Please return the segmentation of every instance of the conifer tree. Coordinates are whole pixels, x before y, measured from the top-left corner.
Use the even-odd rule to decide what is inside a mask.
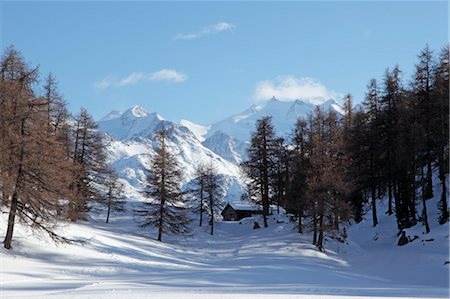
[[[271,203],[276,204],[277,208],[277,214],[281,213],[280,212],[280,206],[285,206],[286,202],[286,194],[287,184],[289,177],[289,152],[283,138],[276,138],[274,141],[273,166],[273,172],[270,177],[273,188],[273,193]]]
[[[435,75],[433,91],[434,92],[433,96],[436,102],[435,109],[436,113],[432,114],[435,121],[434,139],[436,143],[436,151],[439,173],[439,178],[441,182],[441,196],[439,204],[440,215],[439,218],[439,223],[443,224],[447,222],[449,218],[449,214],[447,200],[446,176],[449,172],[449,100],[449,47],[448,45],[442,49],[439,56],[439,61],[435,70]]]
[[[97,200],[101,198],[98,186],[103,184],[102,180],[107,171],[106,167],[105,158],[104,144],[102,136],[97,130],[97,125],[93,119],[83,107],[75,117],[75,124],[72,130],[72,143],[73,149],[71,153],[72,160],[77,169],[74,173],[74,177],[72,186],[73,198],[70,208],[70,217],[73,221],[85,218],[85,213],[89,210],[88,206],[88,202],[92,200]]]
[[[307,193],[307,197],[310,202],[309,205],[313,219],[313,242],[320,250],[324,251],[324,242],[325,232],[327,228],[332,227],[338,230],[342,211],[346,211],[345,191],[347,188],[345,180],[343,137],[342,127],[335,111],[324,111],[317,107],[313,114],[309,115],[309,130],[308,134],[309,150],[308,156],[311,166],[311,170],[308,174],[307,179],[308,186]]]
[[[286,196],[287,203],[287,210],[296,214],[298,223],[298,232],[303,234],[303,228],[302,217],[303,219],[307,204],[306,197],[306,189],[307,187],[306,182],[307,172],[309,168],[307,152],[307,124],[305,120],[299,117],[295,125],[292,137],[293,150],[289,155],[290,165],[288,173]]]
[[[43,231],[56,241],[69,241],[55,232],[55,228],[58,223],[66,219],[65,205],[69,198],[69,184],[71,177],[71,165],[64,154],[63,145],[58,138],[51,130],[52,124],[49,120],[49,104],[45,97],[38,96],[33,89],[38,77],[38,68],[33,69],[28,66],[19,52],[10,47],[1,60],[0,90],[0,180],[2,203],[8,207],[9,212],[8,223],[4,244],[5,249],[10,249],[12,245],[14,226],[17,220],[33,229]]]
[[[222,193],[221,188],[222,182],[215,167],[210,163],[205,169],[205,189],[207,196],[207,205],[209,216],[209,223],[211,227],[210,234],[213,235],[214,231],[214,224],[215,218],[220,208],[220,198],[222,197]]]
[[[107,210],[106,223],[109,223],[110,217],[113,212],[120,212],[124,211],[124,197],[122,188],[124,188],[122,184],[118,179],[117,175],[113,169],[110,166],[106,171],[104,181],[104,186],[106,190],[101,199],[101,203],[106,206]]]
[[[433,73],[434,67],[434,60],[433,53],[429,48],[427,44],[426,46],[420,53],[418,57],[419,61],[416,65],[416,69],[413,82],[412,83],[412,91],[416,99],[416,103],[418,112],[416,116],[422,119],[419,120],[425,132],[424,136],[425,140],[425,151],[424,162],[427,168],[426,177],[426,189],[425,196],[428,199],[433,197],[432,174],[433,154],[435,147],[435,143],[433,123],[433,112],[437,104],[432,97],[433,93],[434,79]]]
[[[207,166],[201,164],[196,167],[195,172],[195,177],[193,181],[194,186],[191,191],[191,193],[194,197],[194,200],[198,202],[194,203],[195,207],[196,205],[195,211],[198,211],[200,216],[199,222],[199,226],[202,226],[203,222],[203,213],[207,210],[206,193],[205,189],[206,185],[206,178]]]
[[[145,193],[149,201],[146,203],[147,209],[139,211],[138,214],[143,220],[142,226],[153,226],[157,228],[158,232],[157,240],[162,241],[162,234],[175,234],[187,232],[189,220],[186,215],[186,208],[184,200],[184,195],[181,190],[182,173],[179,166],[176,156],[170,150],[167,140],[168,134],[162,123],[160,130],[156,132],[155,137],[158,144],[155,153],[150,162],[150,169],[147,178],[146,190]]]
[[[252,191],[253,194],[257,194],[259,198],[255,200],[262,206],[264,221],[264,226],[268,228],[267,217],[269,214],[271,182],[270,178],[273,172],[273,153],[274,149],[275,133],[270,116],[267,116],[260,119],[256,122],[256,131],[252,133],[251,143],[248,149],[248,155],[249,159],[241,164],[244,172],[249,179],[249,187]]]

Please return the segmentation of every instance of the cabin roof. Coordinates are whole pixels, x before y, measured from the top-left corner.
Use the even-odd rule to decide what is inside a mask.
[[[224,207],[223,211],[224,211],[229,207],[233,209],[235,211],[259,211],[258,207],[255,206],[250,204],[242,203],[232,203],[228,202],[226,206]]]

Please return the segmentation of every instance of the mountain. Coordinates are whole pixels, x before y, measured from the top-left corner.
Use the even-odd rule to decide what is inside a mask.
[[[227,135],[242,141],[250,141],[250,133],[255,129],[255,124],[257,120],[265,116],[272,116],[272,120],[277,133],[282,136],[287,136],[291,131],[296,121],[300,117],[305,117],[315,109],[316,105],[312,104],[310,100],[306,99],[300,99],[293,101],[280,101],[274,97],[264,104],[257,106],[253,106],[246,110],[217,123],[213,124],[206,135],[206,137],[213,136],[215,132],[219,131]],[[325,109],[333,109],[343,115],[343,110],[335,100],[330,99],[319,106]]]
[[[241,186],[239,179],[239,170],[237,166],[205,147],[193,132],[185,126],[166,120],[156,113],[149,113],[139,106],[135,106],[122,113],[110,113],[98,122],[99,130],[105,134],[109,161],[118,174],[125,186],[125,190],[129,198],[142,198],[140,192],[145,181],[150,159],[157,144],[154,137],[155,133],[163,128],[168,131],[168,145],[178,158],[184,176],[183,183],[185,187],[189,185],[194,176],[196,166],[202,163],[212,163],[222,176],[225,187],[225,201],[235,202],[240,200]]]
[[[210,126],[204,126],[197,124],[194,123],[184,119],[183,119],[179,121],[180,125],[187,127],[200,141],[204,141],[205,139],[204,135],[205,136],[206,135],[210,128]]]
[[[299,117],[305,117],[315,109],[316,105],[312,104],[313,100],[309,99],[305,99],[292,101],[280,101],[275,98],[273,98],[264,104],[258,106],[254,105],[242,112],[227,118],[212,125],[206,134],[206,140],[202,143],[209,149],[231,162],[238,163],[244,159],[246,155],[246,150],[250,140],[250,134],[255,128],[256,121],[265,116],[272,116],[272,120],[277,134],[283,137],[288,138],[296,122]],[[318,106],[324,109],[332,109],[343,115],[343,110],[335,100],[329,99]]]
[[[181,120],[179,124],[166,120],[156,112],[150,113],[140,106],[134,106],[124,112],[113,111],[109,113],[98,122],[99,130],[106,134],[108,155],[111,163],[125,184],[128,195],[133,198],[141,198],[140,191],[144,182],[150,158],[154,153],[156,143],[154,137],[155,132],[163,127],[169,131],[168,144],[178,157],[185,176],[183,183],[188,186],[194,175],[196,166],[201,163],[213,163],[223,177],[225,184],[226,201],[236,202],[240,200],[240,190],[242,189],[239,177],[239,163],[245,160],[251,132],[254,130],[256,121],[264,116],[272,116],[274,125],[278,135],[286,137],[290,133],[298,117],[304,116],[315,109],[315,105],[306,100],[298,100],[289,102],[281,101],[274,98],[262,105],[251,107],[241,113],[232,116],[210,126],[202,126],[186,120]],[[342,108],[333,100],[329,100],[320,105],[325,109],[331,108],[342,114]]]
[[[204,146],[225,159],[235,164],[241,163],[245,158],[247,156],[246,151],[248,147],[249,142],[244,142],[230,136],[220,131],[216,131],[213,135],[209,137],[204,141],[202,143]]]

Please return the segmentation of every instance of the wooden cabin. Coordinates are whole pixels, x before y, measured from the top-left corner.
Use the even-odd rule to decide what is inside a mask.
[[[258,214],[262,214],[262,212],[263,211],[250,209],[251,208],[241,207],[240,209],[236,209],[228,203],[227,204],[220,214],[223,216],[223,221],[238,221],[242,219],[247,217],[251,217],[254,215]]]

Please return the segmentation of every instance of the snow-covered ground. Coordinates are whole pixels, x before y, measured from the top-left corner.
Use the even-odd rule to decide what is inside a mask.
[[[327,251],[323,254],[310,244],[311,234],[299,235],[287,216],[271,216],[269,228],[253,229],[253,221],[263,222],[258,218],[247,218],[239,222],[222,222],[217,224],[215,236],[210,236],[208,227],[199,228],[193,224],[193,232],[188,236],[163,236],[164,243],[155,241],[155,230],[148,228],[140,228],[135,222],[131,213],[114,215],[110,224],[105,224],[102,213],[92,213],[89,221],[69,224],[61,228],[61,233],[83,243],[56,245],[44,236],[36,235],[18,224],[12,250],[0,249],[0,298],[197,298],[387,298],[397,297],[408,298],[449,298],[449,265],[444,265],[448,258],[448,224],[440,226],[433,220],[430,235],[423,235],[421,224],[408,231],[408,236],[418,235],[419,239],[402,247],[396,245],[397,240],[394,216],[386,216],[380,203],[380,225],[372,229],[370,219],[347,228],[348,236],[346,244],[328,238],[326,244]],[[435,200],[429,202],[430,218],[436,219]],[[1,220],[0,237],[4,237],[6,218],[4,214]]]

